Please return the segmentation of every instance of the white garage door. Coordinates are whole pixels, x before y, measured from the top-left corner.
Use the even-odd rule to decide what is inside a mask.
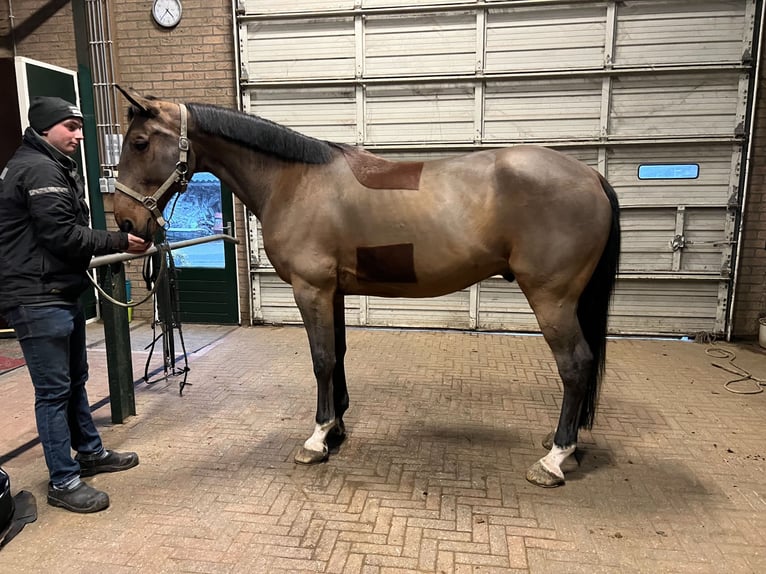
[[[568,152],[606,175],[617,191],[622,205],[623,249],[610,332],[676,335],[727,332],[753,89],[756,0],[494,1],[424,0],[407,4],[393,0],[243,0],[238,15],[243,111],[254,113],[318,138],[360,145],[389,158],[421,159],[521,143],[540,143]],[[457,293],[434,299],[347,298],[348,324],[528,331],[538,326],[518,287],[498,277]],[[277,278],[261,246],[258,223],[251,217],[252,276],[255,320],[276,323],[301,321],[289,287]]]

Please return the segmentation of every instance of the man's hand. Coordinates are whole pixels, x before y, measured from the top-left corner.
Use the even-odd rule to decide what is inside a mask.
[[[128,253],[135,254],[139,254],[144,252],[150,247],[152,243],[151,241],[147,241],[135,235],[128,233],[128,247],[126,251]]]

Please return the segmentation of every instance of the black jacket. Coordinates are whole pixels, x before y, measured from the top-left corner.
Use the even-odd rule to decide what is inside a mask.
[[[73,160],[50,145],[29,127],[24,134],[23,142],[0,174],[0,311],[18,306],[63,302],[74,302],[89,284],[86,274],[92,256],[124,251],[129,246],[127,233],[90,229],[89,224],[89,210],[85,202],[84,189]]]

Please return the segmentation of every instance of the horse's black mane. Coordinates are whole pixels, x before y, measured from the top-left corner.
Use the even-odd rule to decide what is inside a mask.
[[[321,164],[331,161],[333,144],[304,135],[284,126],[263,118],[233,110],[207,104],[189,103],[187,107],[195,122],[195,126],[200,130],[211,135],[220,137],[235,143],[288,160],[306,163]]]

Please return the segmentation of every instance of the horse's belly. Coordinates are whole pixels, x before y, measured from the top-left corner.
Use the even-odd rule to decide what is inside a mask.
[[[423,298],[436,297],[448,294],[466,288],[478,281],[472,281],[468,283],[452,284],[443,284],[439,285],[429,284],[377,283],[351,283],[342,288],[343,294],[354,295],[362,295],[384,297],[402,297]]]
[[[355,267],[345,267],[339,276],[339,286],[344,293],[349,294],[389,297],[435,297],[461,290],[493,275],[507,271],[507,263],[499,260],[478,265],[476,261],[464,260],[448,263],[443,260],[430,265],[415,261],[400,253],[398,257],[388,260],[377,260],[363,256],[357,260]]]

